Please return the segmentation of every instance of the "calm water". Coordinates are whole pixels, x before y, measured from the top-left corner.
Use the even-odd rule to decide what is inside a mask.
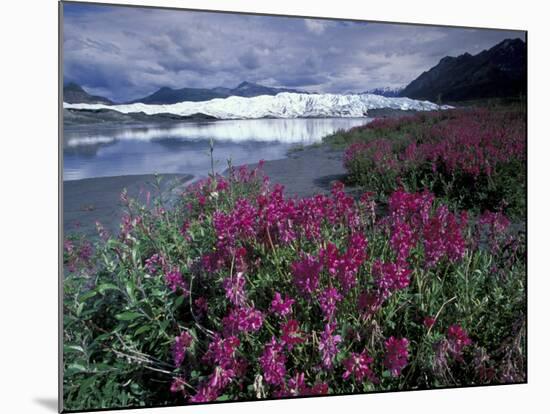
[[[268,160],[284,158],[289,149],[301,144],[305,145],[319,142],[323,137],[341,129],[347,129],[370,122],[371,118],[326,118],[324,119],[283,119],[233,120],[209,122],[183,122],[178,124],[160,125],[107,127],[94,125],[65,128],[64,159],[64,180],[73,180],[86,178],[123,175],[161,173],[188,173],[198,177],[206,176],[210,170],[209,139],[214,139],[214,150],[215,168],[219,173],[226,169],[228,158],[235,165],[257,162],[261,159]]]

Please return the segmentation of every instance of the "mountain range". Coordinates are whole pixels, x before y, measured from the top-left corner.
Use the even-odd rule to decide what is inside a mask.
[[[475,55],[466,53],[456,57],[444,57],[438,64],[422,74],[412,82],[401,92],[401,96],[406,96],[410,98],[430,100],[434,102],[451,102],[500,97],[515,97],[526,94],[527,80],[527,47],[525,41],[519,39],[507,39],[494,46]]]
[[[378,87],[361,92],[361,94],[372,94],[387,97],[400,97],[404,88],[405,87]]]
[[[370,94],[388,97],[405,97],[436,102],[456,102],[468,100],[501,97],[513,97],[526,94],[527,74],[527,48],[525,42],[519,38],[505,40],[491,48],[474,55],[466,53],[456,57],[445,56],[438,64],[419,76],[404,88],[382,87],[368,90],[359,94]],[[283,92],[308,95],[307,92],[293,89],[270,87],[246,81],[233,88],[221,87],[209,88],[189,88],[173,89],[165,86],[151,94],[125,103],[129,104],[140,103],[153,105],[158,104],[164,105],[182,102],[203,102],[218,98],[239,97],[255,97],[264,95],[273,96]],[[80,86],[74,83],[69,83],[64,88],[64,103],[114,104],[109,99],[89,94]]]
[[[246,81],[241,83],[236,88],[217,87],[209,89],[203,88],[188,88],[174,89],[167,87],[163,87],[152,94],[132,101],[127,103],[166,104],[172,104],[185,101],[194,102],[206,101],[217,98],[226,98],[231,96],[252,97],[263,95],[268,95],[273,96],[281,92],[304,93],[304,92],[292,89],[269,87]]]
[[[114,104],[111,100],[100,96],[96,96],[92,95],[87,92],[79,85],[73,82],[64,85],[63,91],[63,101],[69,103],[79,103],[102,104]]]

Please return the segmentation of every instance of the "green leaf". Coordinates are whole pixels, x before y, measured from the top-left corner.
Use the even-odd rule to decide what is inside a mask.
[[[84,349],[80,346],[76,345],[64,345],[64,353],[74,352],[78,352],[85,353]]]
[[[96,292],[93,290],[91,290],[79,296],[79,301],[83,302],[92,297],[96,295]]]
[[[151,328],[151,326],[149,325],[145,325],[139,328],[135,331],[135,335],[139,335],[150,330]]]
[[[141,316],[142,316],[140,313],[136,312],[122,312],[124,313],[117,314],[115,317],[116,319],[124,321],[128,321],[136,319]]]
[[[103,283],[97,287],[97,289],[99,292],[99,293],[103,295],[107,290],[118,290],[118,287],[115,285],[111,283]]]

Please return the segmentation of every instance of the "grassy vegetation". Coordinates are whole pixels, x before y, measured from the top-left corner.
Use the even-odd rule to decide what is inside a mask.
[[[503,212],[521,220],[526,214],[526,127],[524,106],[518,105],[509,106],[489,105],[484,108],[468,108],[419,114],[402,118],[377,120],[368,125],[337,133],[325,138],[325,142],[337,148],[346,149],[344,162],[349,174],[349,182],[361,185],[368,191],[375,191],[382,199],[400,187],[412,191],[428,190],[443,199],[455,209],[466,209],[476,213],[481,213],[486,210]]]

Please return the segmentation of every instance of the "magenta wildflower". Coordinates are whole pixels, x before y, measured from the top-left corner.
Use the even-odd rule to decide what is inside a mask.
[[[430,316],[426,316],[423,321],[423,325],[428,329],[432,328],[435,324],[436,323],[436,319],[434,317]]]
[[[426,263],[429,267],[435,266],[442,257],[446,256],[451,262],[455,262],[463,257],[465,250],[465,242],[462,235],[462,224],[459,222],[454,214],[450,213],[446,206],[440,206],[437,210],[435,214],[424,227],[423,232]]]
[[[456,324],[449,326],[447,333],[448,350],[453,358],[458,360],[462,360],[462,353],[464,348],[472,344],[472,340],[471,340],[466,332],[461,326]]]
[[[342,340],[340,335],[332,335],[336,328],[336,324],[332,323],[333,324],[326,324],[323,332],[322,332],[319,344],[319,351],[321,352],[322,364],[326,369],[331,369],[333,365],[333,360],[338,352],[337,346]]]
[[[372,270],[376,285],[383,298],[387,298],[394,292],[398,290],[405,289],[410,284],[410,275],[411,271],[405,267],[405,263],[385,263],[379,260],[376,260],[373,265]]]
[[[364,291],[359,295],[358,302],[358,308],[368,316],[372,315],[378,311],[384,302],[384,298],[377,292],[372,292]]]
[[[202,296],[199,297],[198,297],[194,300],[194,304],[197,310],[200,314],[204,315],[207,313],[208,309],[208,302],[206,298]]]
[[[157,254],[154,254],[149,258],[145,260],[145,267],[148,273],[152,275],[154,275],[161,269],[166,265],[164,257],[156,253]]]
[[[176,367],[179,367],[183,362],[185,358],[185,354],[187,349],[188,349],[192,342],[192,337],[187,331],[183,331],[179,336],[175,338],[175,341],[172,347],[172,354],[174,363]]]
[[[385,341],[385,347],[386,351],[384,359],[384,366],[390,371],[392,376],[396,377],[399,376],[408,363],[408,359],[409,355],[408,351],[409,343],[408,339],[404,338],[398,339],[392,336]]]
[[[303,295],[309,295],[318,289],[319,275],[322,268],[322,264],[319,259],[311,255],[302,253],[301,256],[301,260],[294,262],[291,266],[292,272],[294,276],[294,282]]]
[[[281,341],[290,351],[294,345],[305,342],[305,339],[301,335],[298,321],[291,319],[282,325],[282,330]]]
[[[286,372],[286,354],[285,356],[283,345],[277,342],[274,336],[271,341],[265,345],[263,353],[259,360],[264,374],[265,381],[269,384],[276,385],[280,385],[284,384]]]
[[[165,274],[165,280],[168,287],[175,293],[180,288],[182,290],[184,295],[187,296],[189,293],[189,286],[187,282],[183,278],[181,273],[178,268],[174,268]]]
[[[187,396],[187,393],[185,389],[186,384],[184,379],[180,377],[176,377],[172,382],[171,384],[170,391],[173,393],[178,393],[180,392]]]
[[[223,281],[223,286],[226,292],[226,296],[234,306],[243,306],[246,300],[246,296],[244,288],[246,280],[244,276],[243,272],[237,272],[236,274],[228,277]]]
[[[222,322],[224,326],[224,332],[230,334],[235,334],[241,332],[254,332],[259,330],[263,323],[264,316],[262,312],[252,307],[243,307],[239,308],[234,308],[227,316],[223,318]]]
[[[338,291],[336,288],[330,287],[322,291],[318,296],[321,309],[322,309],[325,320],[331,322],[335,314],[338,302],[342,299],[342,295]]]
[[[361,382],[365,378],[369,379],[372,382],[376,382],[377,380],[370,366],[374,359],[368,355],[366,350],[360,354],[356,353],[351,353],[350,357],[343,361],[343,364],[346,370],[342,377],[345,381],[352,376],[354,377],[356,381]]]
[[[295,300],[286,296],[284,300],[279,292],[275,292],[274,297],[271,303],[270,311],[276,314],[281,317],[284,317],[292,313],[292,306],[295,302]]]

